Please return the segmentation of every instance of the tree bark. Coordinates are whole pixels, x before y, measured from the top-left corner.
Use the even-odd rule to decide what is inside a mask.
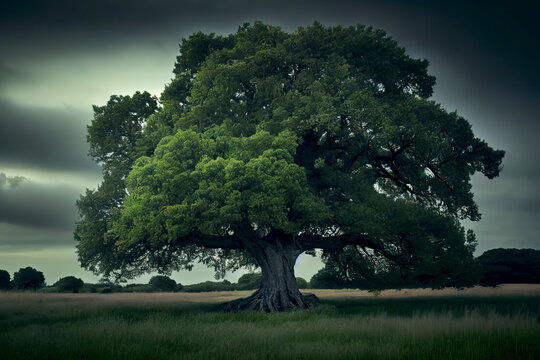
[[[221,305],[222,309],[228,311],[251,310],[267,312],[279,312],[288,311],[296,309],[307,309],[312,308],[319,302],[314,294],[301,294],[298,287],[294,274],[294,268],[295,262],[301,251],[290,244],[286,245],[274,237],[274,239],[263,240],[249,245],[248,250],[254,257],[261,268],[262,274],[262,278],[260,288],[249,297],[232,301]]]

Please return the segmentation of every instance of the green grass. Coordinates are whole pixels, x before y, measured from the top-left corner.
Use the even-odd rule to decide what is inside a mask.
[[[246,312],[233,314],[212,311],[212,304],[177,304],[112,306],[78,307],[72,304],[49,306],[46,300],[40,300],[30,306],[0,307],[0,359],[266,359],[330,359],[334,358],[375,359],[540,359],[540,303],[538,297],[448,297],[443,298],[429,298],[338,300],[327,300],[315,310],[278,314],[265,314]]]

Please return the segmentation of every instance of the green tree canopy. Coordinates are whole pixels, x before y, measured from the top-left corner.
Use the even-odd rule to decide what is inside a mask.
[[[45,285],[45,279],[43,273],[31,267],[24,268],[20,268],[17,272],[14,273],[13,281],[15,289],[26,290],[37,290]]]
[[[428,99],[436,79],[427,73],[428,61],[413,59],[383,31],[360,25],[324,27],[318,23],[291,33],[259,22],[241,26],[237,33],[227,36],[197,33],[182,41],[174,71],[175,77],[162,93],[159,105],[148,93],[137,93],[132,97],[113,97],[105,107],[95,107],[95,117],[88,129],[92,156],[103,165],[104,181],[97,190],[88,190],[78,202],[81,217],[75,233],[81,265],[106,276],[131,277],[153,270],[165,273],[178,269],[190,269],[195,260],[214,267],[219,276],[227,270],[254,264],[262,269],[261,288],[251,297],[226,305],[230,309],[250,308],[273,311],[310,307],[311,303],[299,293],[292,268],[299,253],[316,249],[337,253],[350,246],[379,255],[400,266],[420,263],[427,269],[447,255],[455,259],[470,252],[458,219],[478,220],[480,216],[471,191],[470,176],[478,171],[490,178],[498,176],[504,151],[494,150],[473,135],[469,121]]]

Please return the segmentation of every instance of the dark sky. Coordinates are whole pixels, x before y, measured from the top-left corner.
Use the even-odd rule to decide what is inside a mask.
[[[540,129],[540,63],[538,7],[525,2],[489,1],[466,2],[410,1],[270,1],[127,1],[4,1],[0,7],[0,192],[0,268],[12,272],[30,264],[44,272],[49,284],[61,276],[76,275],[88,281],[97,279],[77,266],[72,234],[77,216],[74,203],[83,189],[96,187],[100,180],[100,169],[87,158],[86,127],[92,117],[91,104],[103,105],[111,94],[130,95],[139,90],[159,95],[170,78],[180,39],[198,30],[223,34],[235,32],[240,24],[257,20],[280,26],[287,31],[319,21],[325,25],[361,23],[384,29],[413,56],[429,59],[431,73],[437,77],[434,98],[450,111],[456,110],[472,123],[476,136],[507,152],[501,177],[491,181],[479,176],[473,178],[473,190],[483,218],[480,222],[466,225],[476,231],[479,242],[477,253],[496,247],[540,248],[540,164],[538,152]],[[183,284],[210,279],[212,272],[197,266],[195,272],[174,274],[174,278]],[[296,274],[309,278],[321,265],[316,259],[301,257]]]

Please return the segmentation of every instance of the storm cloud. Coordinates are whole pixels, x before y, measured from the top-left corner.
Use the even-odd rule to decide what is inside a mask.
[[[0,172],[0,223],[5,223],[25,227],[45,229],[68,230],[72,230],[77,217],[77,213],[75,207],[75,201],[78,197],[79,193],[77,189],[67,187],[66,185],[45,185],[33,182],[22,177],[9,177]]]
[[[435,53],[461,60],[454,65],[456,70],[468,72],[480,57],[490,58],[477,69],[493,66],[509,67],[521,82],[539,91],[540,69],[536,66],[540,59],[540,49],[530,43],[539,32],[537,17],[538,5],[532,2],[516,4],[500,0],[491,1],[487,7],[485,3],[460,0],[449,2],[436,2],[425,0],[400,1],[396,0],[377,1],[339,0],[334,1],[314,0],[308,3],[297,0],[256,1],[242,0],[189,0],[185,1],[163,0],[152,1],[138,0],[48,1],[30,0],[23,2],[4,2],[0,7],[0,26],[4,35],[2,43],[20,53],[33,52],[45,58],[65,49],[90,52],[97,48],[110,50],[122,44],[131,43],[146,44],[150,42],[176,45],[182,37],[196,31],[233,32],[242,22],[260,20],[281,26],[289,31],[317,20],[326,24],[340,23],[346,25],[361,23],[383,28],[410,50],[427,54]]]
[[[52,170],[71,171],[95,171],[99,168],[87,155],[89,146],[86,142],[86,125],[92,114],[72,109],[52,109],[24,106],[19,106],[6,100],[0,100],[0,167],[29,167]]]

